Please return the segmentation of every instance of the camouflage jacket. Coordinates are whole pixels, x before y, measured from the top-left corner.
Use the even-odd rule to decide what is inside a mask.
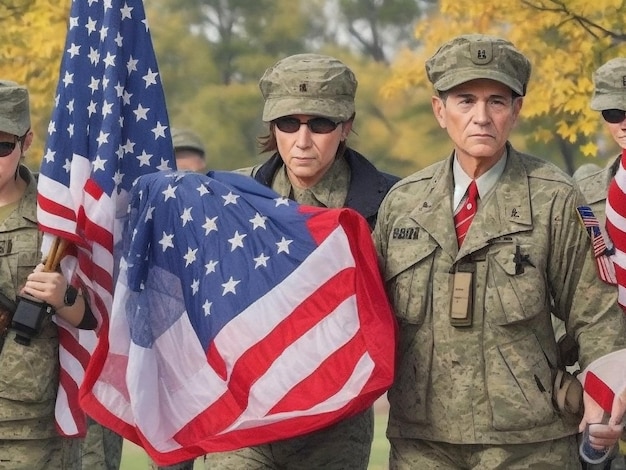
[[[616,304],[616,289],[598,280],[586,232],[575,212],[584,201],[574,182],[555,166],[538,158],[518,153],[509,144],[506,168],[493,189],[479,202],[478,210],[460,250],[457,245],[453,220],[452,196],[453,192],[452,157],[405,178],[393,187],[383,202],[374,234],[384,279],[399,323],[400,334],[396,380],[387,397],[391,403],[388,436],[416,438],[454,443],[512,444],[542,441],[576,433],[578,423],[559,415],[552,404],[552,384],[557,352],[550,314],[554,303],[554,313],[566,322],[567,330],[579,341],[581,366],[609,352],[626,347],[626,323]],[[469,327],[452,327],[449,316],[455,267],[462,261],[473,269],[473,322]]]
[[[600,224],[602,230],[606,236],[605,227],[605,214],[607,193],[609,184],[616,172],[619,164],[621,154],[616,158],[611,160],[605,168],[600,168],[595,172],[576,180],[584,197]]]
[[[9,331],[0,355],[0,439],[36,439],[57,436],[54,423],[54,407],[58,384],[58,338],[56,326],[49,319],[40,335],[32,340],[28,347],[14,342],[14,333]],[[36,217],[36,181],[26,167],[20,167],[20,176],[28,182],[28,187],[18,206],[0,226],[0,289],[8,298],[15,299],[26,278],[41,260],[40,246],[42,237],[38,229]]]
[[[344,155],[350,169],[351,176],[347,196],[344,207],[352,208],[365,217],[372,228],[375,224],[378,209],[383,198],[393,184],[397,182],[400,178],[380,171],[362,155],[351,148],[347,148]],[[267,186],[272,188],[272,182],[276,173],[284,165],[280,156],[277,152],[262,164],[254,167],[237,170],[237,172],[252,176],[258,181]]]

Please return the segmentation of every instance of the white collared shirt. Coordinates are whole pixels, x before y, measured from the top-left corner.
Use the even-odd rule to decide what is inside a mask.
[[[497,163],[486,172],[476,179],[479,197],[480,199],[484,199],[489,192],[496,184],[503,172],[506,165],[507,157],[506,149],[503,157],[499,159]],[[453,204],[454,212],[456,212],[464,197],[472,180],[461,167],[455,154],[453,161],[454,193],[453,198]]]

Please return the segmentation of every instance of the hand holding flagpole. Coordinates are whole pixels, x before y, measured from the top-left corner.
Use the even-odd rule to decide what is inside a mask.
[[[65,253],[67,246],[67,240],[63,238],[59,237],[55,237],[50,248],[49,252],[44,265],[44,272],[52,272],[57,270],[61,260]]]

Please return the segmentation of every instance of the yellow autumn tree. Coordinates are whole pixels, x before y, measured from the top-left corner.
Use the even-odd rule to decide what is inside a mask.
[[[438,46],[452,37],[460,34],[479,33],[495,35],[510,39],[529,59],[534,67],[523,111],[524,120],[533,124],[531,138],[546,142],[556,136],[571,144],[578,144],[583,155],[594,156],[598,153],[597,136],[601,129],[599,115],[588,107],[593,89],[592,72],[600,65],[613,57],[626,56],[626,2],[622,0],[504,0],[495,3],[490,0],[440,0],[438,9],[418,23],[415,33],[423,45],[419,51],[401,53],[394,64],[393,78],[385,85],[384,92],[390,96],[409,87],[429,87],[424,68],[424,61],[435,52]]]
[[[28,153],[27,162],[31,168],[37,169],[43,152],[54,96],[65,39],[70,2],[66,0],[57,1],[43,0],[0,0],[0,21],[2,25],[0,31],[0,77],[18,82],[29,87],[31,109],[32,127],[36,135],[33,146]]]

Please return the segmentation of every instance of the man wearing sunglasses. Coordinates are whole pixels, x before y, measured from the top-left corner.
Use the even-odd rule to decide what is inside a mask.
[[[355,115],[355,97],[357,81],[352,71],[336,58],[314,54],[300,54],[285,58],[266,70],[259,84],[264,99],[263,120],[269,124],[269,134],[259,139],[262,152],[272,152],[270,158],[261,165],[237,171],[250,175],[275,191],[302,204],[331,208],[350,207],[367,219],[372,229],[376,220],[378,208],[384,196],[398,178],[381,172],[363,156],[346,145]],[[373,436],[373,410],[369,410],[327,428],[300,437],[231,452],[205,455],[205,468],[214,470],[299,468],[333,470],[367,469]]]

